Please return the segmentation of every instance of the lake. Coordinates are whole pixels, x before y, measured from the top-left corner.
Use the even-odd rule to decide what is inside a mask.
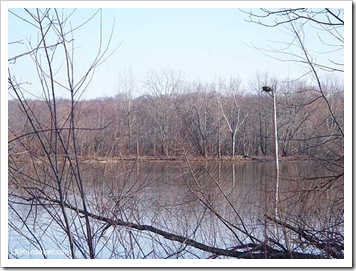
[[[334,178],[334,172],[311,161],[282,161],[280,165],[281,180],[280,195],[280,219],[287,222],[277,227],[273,219],[275,212],[275,167],[273,162],[194,161],[189,163],[181,161],[155,161],[145,162],[137,161],[95,162],[85,161],[80,166],[80,173],[88,212],[114,220],[132,223],[123,225],[113,225],[90,217],[90,224],[96,258],[176,258],[180,259],[203,258],[225,258],[229,256],[220,255],[166,237],[149,230],[135,228],[131,225],[143,225],[192,240],[210,247],[230,250],[243,244],[253,245],[276,241],[273,245],[278,247],[278,242],[284,247],[299,253],[310,253],[324,256],[326,249],[310,244],[316,240],[337,240],[343,243],[343,178]],[[54,176],[43,163],[35,166],[23,164],[21,171],[9,173],[9,258],[43,258],[41,252],[45,251],[48,258],[67,258],[72,256],[69,249],[68,234],[65,230],[65,219],[59,205],[55,202],[30,203],[29,199],[19,199],[16,195],[25,195],[29,189],[34,187],[52,199],[60,199]],[[75,257],[88,258],[86,223],[81,212],[67,209],[66,213],[74,245]],[[68,204],[82,208],[80,189],[76,182],[75,174],[63,164],[61,178],[61,186],[64,192],[63,196]],[[335,255],[334,248],[331,244],[330,255]],[[26,171],[26,183],[23,179]]]

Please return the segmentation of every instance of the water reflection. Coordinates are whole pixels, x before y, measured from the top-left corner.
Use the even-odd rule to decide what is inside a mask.
[[[214,162],[210,161],[185,163],[176,161],[166,162],[151,162],[122,161],[102,163],[85,163],[81,165],[83,178],[85,182],[86,198],[90,211],[95,214],[139,224],[153,226],[212,246],[230,248],[239,243],[253,242],[264,239],[266,226],[265,214],[274,214],[274,198],[275,178],[274,164],[267,162],[230,162],[224,161]],[[284,213],[292,220],[298,217],[305,222],[305,227],[325,228],[326,220],[342,221],[343,191],[343,181],[339,180],[325,193],[323,178],[330,173],[319,170],[312,163],[295,162],[281,162],[281,190]],[[170,242],[161,237],[123,227],[108,227],[96,237],[97,258],[160,258],[164,257],[191,258],[207,257],[209,254],[190,248],[183,244]],[[18,205],[16,210],[20,214],[15,214],[13,210],[9,209],[9,220],[20,228],[21,224],[18,217],[27,217],[27,224],[31,222],[46,248],[66,250],[66,245],[58,246],[58,239],[50,238],[54,235],[61,239],[63,244],[67,242],[65,234],[60,235],[61,230],[55,224],[51,225],[51,218],[42,207],[37,207],[36,211],[41,216],[33,216],[33,219],[28,218],[34,206]],[[31,248],[31,242],[16,231],[9,229],[9,245],[10,249]],[[68,191],[68,201],[75,204],[77,191]],[[93,225],[93,231],[99,232],[106,226],[96,221]],[[76,228],[80,228],[80,215],[73,214],[73,221],[78,224]],[[68,257],[68,255],[57,255],[55,257]],[[33,258],[26,255],[21,255],[25,258]],[[25,232],[30,235],[30,231]]]

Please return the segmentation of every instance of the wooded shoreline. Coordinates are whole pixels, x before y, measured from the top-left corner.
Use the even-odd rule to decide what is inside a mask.
[[[107,162],[131,161],[148,162],[165,162],[178,161],[182,162],[184,161],[201,162],[205,161],[228,162],[272,162],[276,159],[271,156],[238,156],[232,157],[228,156],[218,157],[204,157],[196,156],[198,157],[190,156],[187,157],[183,156],[169,156],[165,157],[157,156],[146,156],[134,157],[126,156],[124,157],[81,157],[81,160],[86,162],[90,161]],[[290,156],[286,157],[279,157],[278,159],[281,161],[307,161],[311,160],[311,158],[299,156]]]
[[[206,161],[217,162],[274,162],[275,158],[272,156],[248,156],[236,155],[235,157],[227,156],[216,157],[214,156],[203,157],[199,156],[185,156],[180,156],[138,156],[113,156],[109,157],[101,156],[78,156],[79,160],[83,162],[115,162],[126,161],[149,162],[187,162],[185,161],[194,162],[202,162]],[[314,159],[306,156],[289,156],[285,157],[281,156],[282,157],[278,157],[279,161],[309,161]],[[21,156],[24,153],[19,153],[20,157],[16,157],[16,153],[12,153],[12,160],[22,161]],[[42,161],[46,160],[46,156],[37,156],[34,160],[38,161]],[[60,161],[69,156],[64,155],[57,155]],[[51,158],[55,156],[50,156]]]

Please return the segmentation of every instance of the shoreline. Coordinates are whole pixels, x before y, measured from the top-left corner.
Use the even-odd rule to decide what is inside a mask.
[[[107,163],[111,163],[123,161],[144,162],[186,162],[187,160],[191,162],[209,162],[207,161],[216,162],[274,162],[275,160],[273,156],[248,156],[236,155],[235,157],[227,156],[218,157],[210,156],[206,157],[196,156],[142,156],[138,157],[134,156],[114,156],[110,157],[100,156],[78,156],[80,161],[86,163],[92,162]],[[279,161],[308,161],[312,158],[305,156],[288,156],[286,157],[279,157]],[[36,163],[40,163],[45,162],[47,156],[42,156],[40,157],[33,157],[32,161]],[[59,162],[63,162],[67,157],[63,155],[58,155]],[[18,157],[17,161],[23,160],[19,157]],[[52,159],[55,156],[51,156]]]
[[[81,157],[81,160],[87,162],[93,161],[102,162],[113,162],[124,161],[159,162],[182,162],[188,160],[194,162],[212,161],[231,162],[271,162],[275,161],[274,156],[243,156],[239,155],[232,158],[231,156],[215,157],[199,157],[187,156],[189,157],[181,156],[169,156],[165,157],[155,156],[151,156],[129,157],[130,156],[122,157]],[[307,161],[311,159],[307,157],[291,156],[286,157],[279,157],[279,161]]]

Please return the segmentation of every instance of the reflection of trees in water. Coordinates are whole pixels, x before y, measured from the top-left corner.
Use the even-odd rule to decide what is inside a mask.
[[[124,109],[125,117],[114,111],[118,109],[113,103],[102,103],[110,114],[102,114],[91,101],[85,110],[79,106],[79,101],[96,68],[118,48],[110,48],[111,35],[106,43],[100,32],[97,55],[93,57],[88,69],[82,73],[74,69],[74,32],[96,18],[102,23],[101,9],[79,27],[65,29],[68,18],[57,10],[42,10],[10,11],[14,16],[38,30],[38,44],[25,46],[23,53],[10,57],[8,81],[9,93],[16,98],[17,113],[23,123],[9,128],[9,218],[10,248],[34,248],[42,252],[52,248],[68,251],[64,256],[70,258],[212,258],[223,257],[246,258],[343,258],[343,91],[328,94],[324,90],[339,91],[339,87],[323,86],[319,82],[316,96],[297,82],[295,96],[290,100],[286,92],[284,103],[289,110],[301,105],[306,110],[296,123],[290,121],[291,114],[284,116],[285,122],[295,126],[285,125],[284,152],[294,151],[310,155],[319,162],[315,165],[308,164],[301,167],[290,164],[281,169],[281,199],[283,219],[274,217],[274,177],[269,163],[233,163],[190,162],[184,154],[185,161],[170,163],[151,163],[99,161],[93,163],[94,158],[134,152],[137,157],[143,153],[180,154],[181,148],[193,148],[204,156],[215,153],[218,144],[218,157],[222,155],[222,136],[221,117],[212,110],[217,93],[198,92],[198,104],[190,104],[195,94],[170,97],[168,109],[165,102],[167,96],[160,90],[151,104],[148,119],[142,99]],[[239,143],[241,154],[249,148],[255,153],[268,154],[268,121],[251,106],[256,122],[246,119],[241,127],[245,134],[256,135]],[[18,81],[21,76],[13,73],[14,60],[25,57],[32,59],[38,75],[32,82],[41,82],[41,101],[29,101],[24,98],[28,83]],[[173,115],[177,108],[190,120],[186,123],[180,119],[188,133],[182,133],[176,138],[179,125],[175,126],[172,120],[180,120]],[[175,93],[181,82],[166,74],[167,83],[174,83],[171,94]],[[165,82],[153,76],[150,88]],[[62,87],[68,100],[60,101],[57,96]],[[298,126],[306,124],[303,134],[297,136]],[[10,249],[9,258],[23,256]],[[81,162],[82,154],[91,155],[89,161]],[[254,104],[256,100],[249,100],[246,95],[246,104]],[[218,143],[214,136],[218,126]],[[22,39],[11,44],[22,44]],[[132,101],[130,97],[119,101]],[[261,100],[259,111],[264,107]],[[36,255],[22,255],[29,258]],[[44,258],[53,256],[42,254]],[[307,52],[301,43],[302,51]],[[105,115],[109,121],[102,120]],[[282,230],[274,232],[275,227]],[[66,73],[65,79],[59,78]],[[299,31],[293,31],[298,37]]]
[[[85,196],[88,203],[98,258],[163,258],[167,257],[180,258],[233,257],[251,258],[278,257],[289,257],[283,249],[285,245],[282,236],[276,236],[273,229],[276,223],[281,227],[285,227],[291,242],[290,250],[297,257],[340,257],[343,243],[343,185],[340,181],[326,191],[323,187],[323,178],[315,178],[313,167],[300,163],[282,163],[282,198],[285,222],[276,221],[274,217],[274,176],[268,174],[274,170],[271,163],[230,163],[214,162],[189,164],[192,174],[187,173],[186,164],[175,163],[151,163],[120,162],[111,163],[83,165],[83,177],[90,192]],[[56,198],[48,198],[46,205],[37,204],[23,205],[31,200],[22,193],[23,202],[19,203],[14,196],[10,198],[11,207],[9,219],[12,230],[10,236],[10,245],[28,247],[35,236],[43,236],[38,243],[45,247],[54,247],[68,250],[64,242],[58,245],[58,239],[66,240],[66,235],[52,215],[58,215]],[[85,237],[85,233],[77,231],[81,226],[81,210],[75,211],[75,190],[68,196],[68,207],[76,230],[78,241]],[[13,230],[23,229],[23,225],[32,225],[29,229],[20,231],[28,238],[23,238]],[[9,186],[11,193],[18,196],[20,189],[18,182],[16,187]],[[302,181],[294,176],[301,176],[301,171],[306,175]],[[36,172],[28,172],[26,176],[30,176]],[[212,248],[223,249],[213,252]],[[36,208],[36,216],[32,211]],[[207,247],[199,247],[202,243]],[[32,187],[37,184],[34,180]]]

